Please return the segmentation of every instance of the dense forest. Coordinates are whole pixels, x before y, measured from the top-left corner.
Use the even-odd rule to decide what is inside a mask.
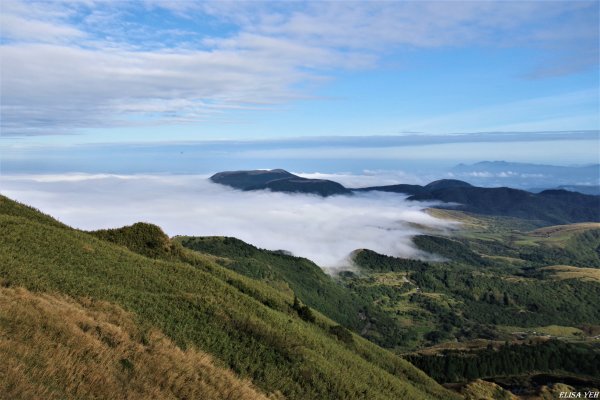
[[[600,377],[600,351],[588,345],[567,343],[556,340],[549,340],[541,343],[527,344],[506,344],[497,349],[490,346],[486,349],[476,351],[446,350],[432,355],[416,354],[406,356],[407,359],[438,381],[442,383],[471,381],[479,378],[518,375],[534,372],[550,372],[567,373],[586,376],[594,379]]]

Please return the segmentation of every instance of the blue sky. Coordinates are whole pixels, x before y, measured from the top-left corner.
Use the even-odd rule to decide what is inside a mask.
[[[548,1],[332,2],[286,2],[98,1],[92,0],[47,2],[2,0],[1,82],[1,146],[7,151],[31,146],[39,149],[74,145],[223,140],[283,139],[311,136],[373,136],[483,132],[595,131],[599,130],[599,1]],[[558,163],[594,162],[598,141],[575,140],[565,147],[570,152]],[[493,159],[510,159],[501,145],[497,154],[485,154]],[[541,147],[560,153],[558,145],[546,141]]]

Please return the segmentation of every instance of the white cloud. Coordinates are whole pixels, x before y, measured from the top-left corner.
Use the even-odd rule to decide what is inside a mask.
[[[423,176],[419,176],[401,171],[385,171],[379,170],[373,171],[365,170],[361,174],[343,173],[313,173],[293,172],[297,175],[311,179],[325,179],[332,180],[339,183],[348,188],[359,188],[400,184],[424,184],[428,183]]]
[[[56,42],[85,36],[85,33],[73,27],[69,26],[59,25],[42,21],[27,19],[16,15],[0,13],[0,23],[2,26],[2,35],[7,38],[22,40],[32,40],[44,42]]]
[[[162,122],[187,123],[214,117],[215,111],[247,106],[282,104],[312,95],[310,88],[329,79],[336,71],[375,68],[390,54],[404,48],[478,45],[506,46],[518,43],[541,47],[559,46],[580,69],[598,61],[588,55],[597,46],[597,23],[588,18],[595,2],[455,2],[205,2],[152,0],[144,3],[93,1],[29,2],[6,0],[2,2],[2,35],[6,42],[1,47],[2,130],[4,135],[62,133],[83,128],[143,124],[149,119]],[[227,29],[209,34],[185,30],[156,28],[122,16],[165,9],[190,23],[227,24]],[[566,67],[540,74],[558,74],[573,68],[573,62]],[[574,57],[573,50],[587,57]]]
[[[74,227],[88,230],[118,227],[140,221],[146,221],[159,225],[170,235],[189,235],[202,236],[217,235],[234,236],[259,247],[274,250],[282,249],[310,259],[325,267],[338,267],[354,249],[368,248],[384,254],[408,257],[427,257],[412,245],[411,238],[422,231],[422,226],[442,230],[452,227],[452,223],[434,218],[422,211],[428,204],[408,201],[402,195],[378,192],[352,196],[337,196],[326,198],[308,195],[273,193],[267,191],[243,192],[212,183],[203,176],[132,176],[71,174],[66,176],[28,176],[24,175],[2,176],[2,194],[35,207]]]

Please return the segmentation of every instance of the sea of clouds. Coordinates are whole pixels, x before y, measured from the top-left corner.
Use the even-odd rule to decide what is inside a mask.
[[[432,257],[414,248],[412,237],[426,231],[444,231],[455,226],[452,222],[435,218],[423,211],[430,203],[408,201],[404,195],[379,192],[362,193],[351,196],[335,196],[324,198],[312,195],[276,193],[268,191],[244,192],[210,182],[207,175],[121,175],[99,174],[66,174],[62,175],[5,175],[1,177],[1,194],[34,207],[73,227],[86,230],[120,227],[142,221],[157,224],[169,235],[220,236],[236,237],[261,248],[273,250],[286,250],[298,256],[309,258],[324,268],[331,270],[348,266],[348,255],[356,249],[367,248],[387,255],[418,258]],[[361,181],[360,177],[345,177],[341,181]]]

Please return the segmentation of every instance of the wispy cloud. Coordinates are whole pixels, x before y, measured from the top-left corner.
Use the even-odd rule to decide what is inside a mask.
[[[589,57],[597,46],[597,3],[593,2],[330,2],[277,2],[273,3],[164,1],[130,2],[80,1],[28,2],[6,0],[2,2],[2,78],[2,132],[7,135],[60,134],[92,127],[129,126],[152,121],[178,123],[199,122],[239,108],[281,105],[311,95],[311,88],[326,81],[341,70],[371,69],[381,65],[388,55],[412,48],[460,47],[469,45],[508,46],[525,44],[536,48],[556,47],[578,62],[552,70],[535,75],[567,73],[597,64],[597,57]],[[132,16],[140,13],[153,13],[154,18],[174,18],[189,22],[187,28],[156,27]],[[201,32],[199,25],[211,28]]]
[[[217,235],[234,236],[260,247],[273,250],[285,249],[296,255],[309,258],[325,268],[342,266],[351,251],[361,248],[368,248],[384,254],[408,257],[429,257],[413,246],[411,237],[422,232],[423,227],[441,231],[456,225],[444,220],[435,219],[422,210],[428,203],[408,202],[402,194],[376,193],[351,196],[337,196],[326,198],[308,195],[294,195],[264,191],[254,192],[242,192],[209,182],[205,176],[135,176],[70,174],[65,176],[2,176],[2,194],[34,206],[72,226],[88,230],[117,227],[142,221],[158,224],[170,235],[193,235],[200,236]]]

